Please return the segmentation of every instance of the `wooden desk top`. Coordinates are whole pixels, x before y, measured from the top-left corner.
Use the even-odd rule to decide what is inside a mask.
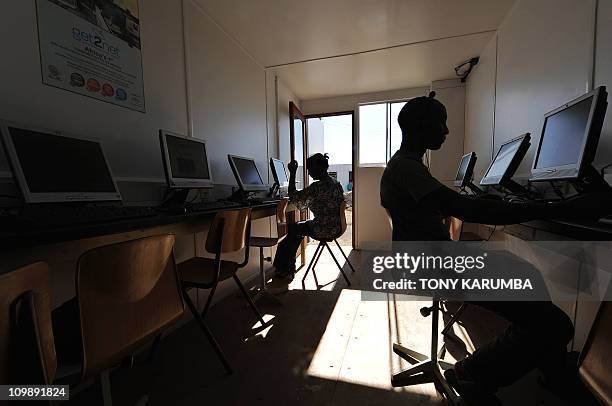
[[[180,233],[186,233],[195,231],[210,220],[220,209],[182,214],[160,213],[154,216],[119,220],[100,223],[80,224],[61,227],[15,230],[0,230],[0,253],[15,250],[25,249],[31,247],[59,243],[107,235],[127,233],[155,228],[166,229],[170,232],[176,230]],[[259,205],[232,207],[225,210],[247,207],[253,208],[252,219],[258,219],[276,215],[276,203],[272,202]]]

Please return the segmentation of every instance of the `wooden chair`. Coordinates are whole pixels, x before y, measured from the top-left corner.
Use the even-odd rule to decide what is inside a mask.
[[[483,238],[477,234],[472,232],[467,232],[463,230],[464,221],[455,217],[449,217],[448,219],[450,236],[453,241],[483,241]]]
[[[0,359],[0,384],[5,385],[11,384],[28,385],[45,385],[52,384],[55,378],[57,364],[51,320],[51,313],[49,279],[49,272],[46,263],[38,262],[0,276]]]
[[[195,319],[208,338],[225,367],[228,373],[233,373],[232,369],[224,354],[205,323],[205,319],[219,282],[233,278],[258,319],[262,326],[266,324],[262,316],[245,289],[237,275],[238,270],[246,266],[249,260],[251,219],[251,208],[223,211],[217,214],[213,220],[209,230],[205,246],[207,252],[214,254],[214,258],[195,257],[178,264],[178,271],[183,290],[183,296]],[[202,313],[199,313],[196,307],[190,298],[188,292],[190,288],[205,289],[211,289]],[[222,259],[222,254],[234,253],[244,249],[244,260],[240,263]]]
[[[119,363],[182,316],[184,312],[184,306],[176,272],[173,251],[175,239],[173,235],[160,235],[95,248],[83,254],[78,260],[76,278],[76,290],[79,310],[82,344],[82,359],[81,382],[101,374],[104,404],[111,404],[109,369]]]
[[[612,302],[602,302],[594,323],[591,329],[586,343],[580,355],[578,375],[589,390],[599,401],[603,405],[612,405],[612,373],[609,366],[612,365],[612,348],[609,346],[612,341]]]
[[[275,246],[286,237],[288,227],[287,225],[286,210],[289,200],[286,198],[282,198],[277,204],[276,211],[277,237],[250,237],[250,246],[259,248],[260,260],[260,286],[257,294],[252,298],[255,300],[262,298],[267,298],[277,302],[280,300],[277,297],[273,295],[266,290],[266,277],[264,267],[264,261],[267,260],[271,261],[272,257],[266,258],[264,256],[264,248],[270,248]]]
[[[302,285],[305,289],[305,281],[309,272],[312,270],[313,276],[318,289],[319,285],[318,280],[316,275],[315,268],[324,249],[326,247],[345,280],[348,286],[350,286],[351,282],[343,270],[342,267],[337,260],[328,244],[334,241],[351,269],[353,274],[355,270],[346,255],[337,241],[337,238],[343,235],[347,228],[346,217],[346,213],[345,213],[347,205],[345,201],[342,201],[340,208],[341,230],[339,235],[334,238],[324,239],[319,239],[312,237],[315,241],[320,241],[302,279]]]

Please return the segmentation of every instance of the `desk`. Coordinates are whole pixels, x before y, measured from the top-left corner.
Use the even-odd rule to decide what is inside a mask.
[[[594,241],[607,241],[612,240],[612,225],[608,225],[599,223],[579,223],[563,221],[536,220],[520,224],[505,226],[504,231],[509,234],[527,241],[542,241],[565,240]]]
[[[176,227],[178,231],[186,227],[192,226],[211,219],[219,210],[204,211],[181,214],[160,213],[154,216],[113,221],[102,223],[72,225],[65,227],[57,227],[41,229],[10,231],[0,231],[0,254],[6,251],[36,246],[77,240],[113,234],[118,234],[147,229],[168,226]],[[224,210],[237,209],[245,207],[251,207],[253,220],[275,215],[276,203],[267,203],[259,205],[232,207]]]
[[[177,243],[175,247],[175,256],[179,262],[203,252],[204,238],[191,238],[192,235],[206,231],[211,220],[219,210],[179,214],[161,213],[155,216],[94,224],[90,224],[34,230],[0,231],[0,273],[8,272],[26,264],[41,260],[47,262],[51,269],[51,286],[53,294],[53,304],[57,305],[74,296],[74,274],[79,256],[84,252],[95,247],[158,234],[171,233],[177,235]],[[276,202],[252,206],[252,219],[256,220],[276,215]],[[269,232],[270,228],[269,224],[261,226],[260,232]],[[292,206],[289,211],[295,210]],[[239,207],[227,208],[234,209]]]

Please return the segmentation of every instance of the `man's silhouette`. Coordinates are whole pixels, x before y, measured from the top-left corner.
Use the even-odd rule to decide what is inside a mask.
[[[487,224],[512,224],[537,219],[565,218],[584,212],[593,219],[605,216],[602,207],[610,207],[610,197],[607,193],[597,197],[587,196],[570,199],[562,203],[508,203],[502,201],[464,196],[447,187],[434,178],[423,163],[425,151],[440,149],[449,133],[446,123],[447,115],[444,105],[435,99],[433,91],[429,96],[412,99],[403,107],[397,119],[403,135],[401,146],[388,163],[381,180],[380,189],[381,203],[393,221],[393,241],[450,241],[449,229],[443,223],[443,218],[452,216],[468,222]],[[511,323],[507,330],[492,342],[476,350],[474,354],[456,364],[454,369],[446,371],[445,376],[469,405],[493,406],[502,404],[494,394],[499,387],[509,385],[535,368],[541,369],[545,382],[553,384],[564,382],[566,348],[574,333],[573,323],[562,310],[550,302],[474,302],[501,316]],[[607,205],[600,200],[605,199]]]

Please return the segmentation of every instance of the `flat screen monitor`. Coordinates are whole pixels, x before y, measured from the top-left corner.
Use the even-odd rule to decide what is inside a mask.
[[[205,141],[191,137],[187,137],[162,130],[160,133],[160,142],[165,172],[168,186],[172,188],[211,188],[213,184],[208,158]]]
[[[476,162],[476,154],[474,151],[463,156],[460,162],[454,183],[455,186],[463,188],[467,186],[471,182],[473,174],[473,170]]]
[[[602,86],[578,98],[571,101],[544,115],[544,124],[532,168],[532,181],[547,180],[576,179],[581,178],[594,159],[607,107],[607,95],[606,88]]]
[[[495,157],[488,168],[484,176],[480,182],[480,185],[499,185],[512,178],[518,168],[530,146],[530,133],[527,133],[510,140],[501,145]]]
[[[63,202],[78,201],[119,201],[121,197],[100,143],[96,141],[67,136],[59,132],[10,123],[0,122],[3,143],[15,178],[27,203]]]
[[[287,187],[289,182],[286,168],[285,163],[281,160],[273,158],[270,158],[270,164],[273,177],[275,182],[281,187]]]
[[[228,158],[232,171],[241,190],[246,191],[257,191],[266,190],[269,188],[264,183],[259,171],[258,170],[254,159],[250,158],[233,155],[228,155]]]

